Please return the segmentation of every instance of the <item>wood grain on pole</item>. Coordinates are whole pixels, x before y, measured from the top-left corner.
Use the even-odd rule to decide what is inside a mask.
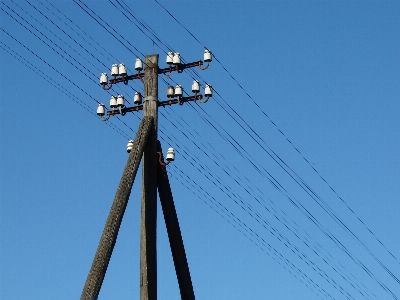
[[[144,149],[142,161],[143,170],[141,216],[140,263],[140,300],[157,300],[157,266],[156,231],[157,209],[157,168],[156,164],[157,160],[157,140],[158,90],[158,54],[145,56],[145,76],[144,97],[145,101],[143,106],[144,116],[149,116],[153,117],[154,122],[147,142]]]
[[[101,237],[92,265],[90,269],[80,300],[97,300],[113,250],[124,213],[127,205],[131,190],[138,168],[144,148],[150,132],[153,127],[153,118],[149,116],[143,118],[140,125],[130,154],[121,179]]]
[[[189,267],[186,255],[182,237],[178,219],[170,186],[166,167],[158,163],[157,178],[157,183],[161,205],[163,212],[171,249],[182,300],[195,300],[195,296],[190,274]],[[161,144],[158,141],[158,151],[162,153]]]

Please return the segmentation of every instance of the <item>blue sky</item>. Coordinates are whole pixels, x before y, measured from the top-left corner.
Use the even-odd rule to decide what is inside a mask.
[[[163,149],[175,147],[176,161],[167,166],[197,299],[398,299],[400,295],[400,243],[398,225],[400,190],[400,100],[400,3],[396,1],[176,1],[89,1],[7,0],[1,2],[1,103],[4,110],[1,119],[1,299],[79,299],[127,158],[126,142],[135,136],[142,114],[135,113],[101,122],[95,114],[98,101],[108,106],[110,95],[123,94],[131,104],[135,92],[144,90],[139,80],[105,92],[98,83],[100,72],[109,72],[113,63],[125,63],[130,74],[134,72],[135,58],[154,53],[160,53],[160,66],[164,68],[167,50],[178,51],[186,62],[200,60],[205,46],[213,52],[214,58],[208,70],[160,76],[159,97],[164,101],[167,84],[181,84],[189,95],[193,78],[213,85],[214,97],[206,104],[186,104],[159,109],[159,136]],[[99,299],[129,299],[139,296],[140,171],[138,172]],[[179,299],[179,291],[161,209],[158,214],[158,294],[160,299]]]

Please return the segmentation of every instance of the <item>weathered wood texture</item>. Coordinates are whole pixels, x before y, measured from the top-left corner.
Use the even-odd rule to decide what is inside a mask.
[[[153,123],[153,118],[149,116],[143,118],[138,130],[131,153],[130,154],[121,179],[101,237],[92,265],[90,269],[80,300],[97,300],[113,250],[121,223],[128,201],[144,148],[150,132],[154,128]]]
[[[166,167],[158,163],[157,178],[157,183],[159,194],[161,204],[164,216],[171,249],[182,300],[195,300],[195,296],[190,274],[189,267],[184,246],[180,228],[169,181]],[[162,153],[161,144],[158,141],[158,151]]]
[[[157,203],[157,131],[157,120],[158,110],[157,106],[158,92],[158,55],[148,55],[145,59],[145,80],[144,95],[145,99],[144,106],[144,116],[151,116],[154,121],[149,137],[144,149],[142,161],[143,171],[142,193],[141,214],[141,229],[140,252],[140,300],[157,300],[157,260],[156,237]]]

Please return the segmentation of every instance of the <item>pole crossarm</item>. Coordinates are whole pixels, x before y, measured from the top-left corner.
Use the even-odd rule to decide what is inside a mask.
[[[170,105],[168,106],[175,104],[180,104],[182,105],[183,103],[193,101],[200,100],[204,97],[200,94],[196,94],[198,95],[195,95],[187,97],[180,97],[178,101],[178,99],[172,99],[164,101],[158,103],[158,106],[160,106],[164,107]]]
[[[110,85],[116,84],[117,83],[124,82],[124,83],[131,80],[138,79],[142,79],[144,77],[144,73],[140,73],[136,74],[125,76],[118,78],[116,78],[110,79]]]
[[[180,74],[184,69],[196,67],[201,67],[204,63],[200,60],[198,61],[185,64],[182,64],[171,66],[167,68],[163,68],[161,69],[157,67],[157,73],[159,74],[163,74],[170,73],[174,71],[178,71]],[[114,84],[120,83],[122,82],[126,83],[131,80],[138,79],[142,80],[143,79],[145,75],[143,72],[139,72],[139,73],[131,75],[128,75],[117,78],[110,79],[109,84],[110,82],[110,87]]]
[[[198,61],[185,64],[180,64],[168,67],[169,68],[158,69],[158,74],[163,74],[170,73],[173,71],[178,71],[180,74],[184,69],[196,67],[201,67],[203,64],[204,63],[200,60]]]
[[[182,104],[186,102],[201,100],[204,97],[200,94],[195,95],[187,97],[181,97],[178,102],[178,99],[173,99],[162,101],[158,101],[157,106],[160,107],[160,106],[164,107],[170,105],[181,103]],[[128,107],[122,108],[120,112],[120,110],[108,110],[107,112],[107,116],[112,116],[120,114],[125,114],[129,112],[137,112],[141,110],[143,110],[143,105],[136,105],[138,106]]]
[[[84,287],[81,296],[80,300],[96,300],[98,297],[114,247],[122,220],[129,198],[135,177],[138,169],[145,145],[148,139],[149,133],[153,125],[153,117],[147,116],[142,119],[135,139],[133,147],[128,159],[111,208],[90,270]]]
[[[180,228],[178,219],[174,203],[171,189],[165,165],[158,164],[157,177],[157,185],[161,204],[163,212],[168,235],[172,254],[174,263],[182,300],[195,300],[195,296],[190,274],[189,268],[184,246]],[[162,153],[160,142],[158,140],[158,151]]]

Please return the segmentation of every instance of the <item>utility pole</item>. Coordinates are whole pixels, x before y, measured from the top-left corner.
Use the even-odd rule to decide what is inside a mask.
[[[157,198],[157,126],[158,108],[157,104],[158,100],[158,54],[156,55],[150,55],[146,56],[145,61],[144,104],[143,109],[145,117],[148,116],[153,118],[153,123],[143,154],[142,162],[143,164],[143,175],[142,190],[140,244],[140,300],[157,300],[157,264],[156,241]]]
[[[182,105],[186,102],[192,101],[207,102],[212,95],[212,85],[206,84],[204,93],[205,99],[201,96],[199,83],[196,79],[192,85],[193,96],[183,97],[183,86],[177,85],[175,89],[168,85],[167,96],[170,100],[158,101],[158,75],[176,71],[180,73],[187,68],[198,67],[203,70],[207,68],[212,59],[210,50],[204,50],[204,60],[207,64],[204,68],[202,60],[186,64],[181,64],[180,54],[169,52],[166,61],[169,67],[161,70],[158,65],[158,54],[149,55],[145,56],[145,70],[142,74],[143,67],[141,59],[136,59],[135,69],[139,73],[132,75],[127,75],[125,64],[113,64],[111,74],[114,78],[109,81],[106,73],[101,73],[100,82],[104,90],[109,90],[113,84],[121,83],[128,84],[129,80],[140,79],[144,84],[144,105],[141,104],[142,100],[140,93],[136,93],[134,99],[135,107],[125,107],[123,95],[112,96],[110,102],[111,111],[109,109],[105,118],[105,104],[99,104],[97,114],[102,121],[106,121],[112,116],[119,114],[123,116],[127,113],[143,110],[143,118],[134,141],[128,141],[128,150],[130,154],[113,203],[81,296],[81,300],[97,300],[112,253],[137,171],[141,158],[143,167],[142,174],[141,221],[140,238],[140,300],[157,300],[157,260],[156,237],[157,203],[157,187],[166,225],[182,300],[195,300],[195,297],[182,237],[165,166],[174,160],[174,152],[173,148],[168,149],[166,164],[161,157],[161,145],[157,139],[158,117],[158,107],[176,104]]]

